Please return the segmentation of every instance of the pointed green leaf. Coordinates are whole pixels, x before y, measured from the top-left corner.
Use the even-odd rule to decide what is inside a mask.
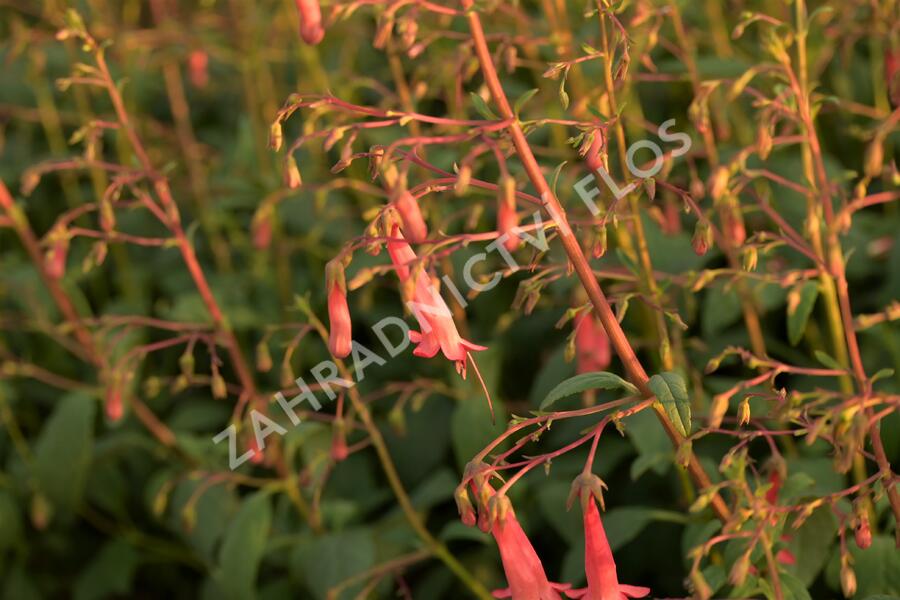
[[[649,381],[649,386],[669,417],[676,429],[684,436],[689,435],[691,430],[691,410],[690,401],[688,397],[686,385],[683,379],[679,374],[672,372],[665,372],[651,377]]]
[[[630,383],[615,374],[607,372],[593,372],[577,375],[562,382],[553,389],[542,402],[539,408],[543,410],[562,398],[576,394],[591,389],[605,389],[609,390],[620,389],[632,395],[638,393],[637,388]]]
[[[499,120],[496,114],[493,113],[484,100],[480,96],[471,91],[470,95],[477,112],[486,119],[491,120]]]
[[[515,101],[514,108],[514,114],[518,117],[521,109],[539,90],[538,88],[534,88],[524,93]]]
[[[268,537],[272,518],[272,514],[268,492],[257,492],[245,500],[233,519],[222,544],[219,555],[219,567],[216,578],[227,598],[244,599],[255,597],[256,581],[258,571]]]
[[[42,430],[35,451],[34,469],[39,488],[52,504],[55,512],[70,514],[78,508],[84,492],[93,449],[93,432],[96,404],[95,399],[79,392],[64,396]]]
[[[818,361],[827,367],[831,369],[838,370],[845,370],[836,360],[826,353],[817,349],[814,353]]]

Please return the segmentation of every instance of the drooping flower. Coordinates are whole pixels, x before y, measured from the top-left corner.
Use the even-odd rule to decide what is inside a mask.
[[[496,494],[490,485],[482,483],[482,499],[479,503],[480,516],[490,512],[491,533],[497,543],[509,587],[493,591],[492,595],[496,598],[512,598],[512,600],[562,600],[559,591],[569,590],[570,584],[551,583],[547,577],[541,561],[517,519],[508,498]]]
[[[575,341],[577,368],[578,374],[596,371],[602,371],[608,367],[611,361],[611,350],[609,338],[602,324],[598,322],[592,310],[578,316],[575,321]]]
[[[591,496],[582,500],[585,540],[585,570],[588,586],[585,588],[566,592],[570,598],[580,598],[584,600],[627,600],[627,598],[642,598],[650,594],[650,588],[627,585],[619,583],[614,559],[600,517],[595,498]]]
[[[352,325],[346,295],[346,284],[344,278],[343,268],[333,261],[329,265],[327,271],[329,326],[329,335],[328,348],[332,355],[338,358],[344,358],[350,354],[352,343]]]
[[[393,204],[399,214],[402,221],[402,229],[404,236],[412,242],[418,244],[422,243],[427,239],[428,231],[418,203],[409,191],[401,190],[393,201]]]
[[[300,33],[302,38],[307,44],[314,45],[318,44],[324,38],[324,29],[322,26],[322,20],[321,11],[318,0],[295,0],[300,19]]]
[[[417,356],[428,358],[434,357],[440,350],[447,359],[455,362],[458,372],[465,378],[466,362],[469,351],[479,351],[487,348],[462,339],[453,320],[451,311],[439,293],[438,284],[424,270],[417,270],[415,273],[409,306],[420,326],[421,332],[411,331],[409,335],[411,342],[418,344],[413,353]],[[408,282],[413,275],[411,264],[417,257],[395,224],[388,246],[389,255],[402,282]]]

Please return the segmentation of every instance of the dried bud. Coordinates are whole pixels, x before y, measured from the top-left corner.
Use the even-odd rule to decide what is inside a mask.
[[[751,411],[748,397],[746,397],[740,402],[738,412],[739,422],[739,426],[743,426],[750,422],[751,415]]]
[[[859,548],[864,550],[870,547],[872,542],[872,534],[869,519],[869,512],[863,496],[854,502],[854,508],[856,524],[855,533],[855,540],[856,544]]]
[[[277,152],[281,149],[283,142],[283,129],[280,121],[275,121],[270,127],[269,138],[268,142],[269,148]]]
[[[879,177],[882,171],[884,160],[884,156],[882,140],[877,136],[869,145],[865,154],[865,162],[864,167],[866,176],[872,179]]]
[[[590,501],[592,497],[597,501],[603,511],[605,508],[605,503],[603,493],[607,488],[605,482],[599,477],[592,473],[582,473],[572,481],[566,505],[568,511],[578,498],[584,507]]]
[[[216,371],[214,371],[211,380],[211,386],[213,397],[219,399],[225,398],[227,395],[227,387],[224,378]]]
[[[471,167],[468,165],[464,165],[459,168],[454,188],[455,195],[459,197],[464,196],[467,192],[471,181],[472,171]]]
[[[273,366],[273,362],[271,356],[268,345],[265,341],[261,341],[256,347],[256,367],[259,372],[269,372]]]
[[[705,255],[708,251],[712,241],[712,233],[710,227],[706,221],[699,221],[696,226],[691,242],[694,252],[699,256]]]
[[[399,191],[393,201],[393,205],[399,214],[402,222],[402,231],[405,237],[411,242],[417,244],[423,243],[427,238],[428,234],[428,230],[417,201],[410,192],[404,189]]]
[[[718,166],[713,172],[709,181],[709,192],[714,202],[720,200],[725,194],[727,190],[730,177],[729,171],[726,166]]]
[[[756,270],[758,259],[758,252],[756,248],[751,245],[744,250],[742,267],[744,271],[751,272]]]
[[[599,258],[603,256],[607,249],[607,230],[605,224],[597,229],[595,242],[592,251],[593,258]]]
[[[310,45],[315,45],[321,42],[324,36],[324,30],[322,26],[322,20],[321,11],[318,0],[295,0],[300,20],[300,35],[304,42]]]

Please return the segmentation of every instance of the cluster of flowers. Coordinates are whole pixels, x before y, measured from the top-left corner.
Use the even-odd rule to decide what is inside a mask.
[[[462,522],[469,526],[477,526],[483,531],[491,533],[497,543],[509,587],[493,592],[494,597],[518,600],[561,600],[560,591],[567,597],[588,600],[622,600],[646,597],[650,592],[650,588],[628,585],[619,583],[615,561],[604,530],[597,505],[603,506],[602,492],[605,485],[597,476],[590,474],[580,475],[573,483],[568,502],[569,508],[577,497],[582,507],[585,542],[585,562],[586,588],[572,589],[570,584],[549,582],[541,561],[516,517],[510,501],[506,496],[496,492],[488,480],[485,468],[470,464],[466,476],[455,495]],[[469,489],[476,499],[477,511],[470,498]]]

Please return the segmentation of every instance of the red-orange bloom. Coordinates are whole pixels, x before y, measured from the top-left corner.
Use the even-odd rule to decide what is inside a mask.
[[[514,512],[510,509],[502,521],[498,519],[493,525],[491,532],[497,543],[509,587],[501,590],[495,590],[492,595],[496,598],[511,598],[515,600],[562,600],[557,590],[567,590],[571,585],[554,583],[548,580],[541,561],[516,518]]]
[[[322,26],[322,20],[321,11],[318,0],[295,0],[300,19],[300,31],[302,39],[308,44],[315,45],[322,41],[324,35],[324,30]]]
[[[571,598],[580,598],[584,600],[627,600],[627,598],[643,598],[650,593],[650,588],[620,584],[618,580],[616,566],[600,517],[595,500],[591,497],[584,505],[585,561],[585,571],[588,584],[587,588],[565,592]]]
[[[338,358],[344,358],[350,354],[352,341],[351,336],[351,319],[345,291],[338,281],[332,281],[328,297],[328,307],[330,327],[328,347],[332,355]]]
[[[584,373],[605,370],[611,362],[611,350],[609,338],[605,330],[592,311],[588,311],[575,319],[575,340],[577,367],[577,373]]]
[[[415,275],[413,295],[409,305],[421,328],[421,332],[410,331],[410,340],[417,344],[414,355],[429,358],[434,357],[440,350],[447,359],[455,362],[457,371],[465,377],[466,358],[470,351],[478,351],[487,349],[461,338],[453,320],[451,311],[439,293],[437,285],[426,272],[419,270]],[[402,282],[407,281],[411,275],[411,264],[418,258],[397,227],[395,226],[392,233],[392,238],[387,244],[390,257]]]

